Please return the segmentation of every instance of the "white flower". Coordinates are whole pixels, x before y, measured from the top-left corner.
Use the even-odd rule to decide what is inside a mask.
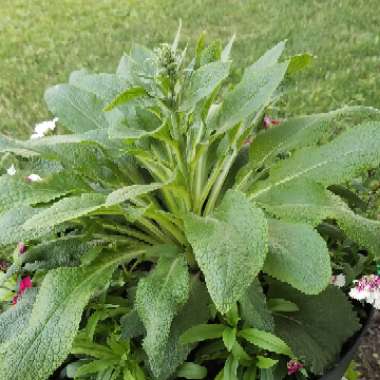
[[[56,123],[58,120],[58,118],[54,118],[53,120],[44,121],[35,125],[34,132],[31,136],[30,139],[35,139],[43,137],[50,131],[53,131],[56,127]]]
[[[377,309],[380,309],[380,276],[376,275],[365,275],[359,281],[354,281],[355,287],[350,290],[349,294],[351,298],[358,300],[364,300],[368,303],[372,305]]]
[[[340,273],[342,274],[334,275],[332,276],[331,280],[331,284],[332,284],[340,288],[345,286],[346,282],[346,278],[344,274]]]
[[[7,174],[11,176],[14,176],[16,173],[16,169],[14,165],[12,164],[7,170]]]
[[[363,300],[367,298],[368,294],[368,292],[364,290],[361,290],[356,287],[355,287],[350,290],[349,295],[352,298],[358,300]]]
[[[31,174],[26,178],[30,181],[33,182],[37,182],[42,181],[42,178],[37,174]]]

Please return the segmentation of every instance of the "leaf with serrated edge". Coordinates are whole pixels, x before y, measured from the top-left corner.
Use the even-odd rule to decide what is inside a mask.
[[[334,364],[341,350],[343,343],[357,331],[360,327],[356,314],[353,310],[352,305],[341,290],[334,286],[330,286],[323,292],[318,295],[312,296],[306,296],[289,286],[272,280],[269,290],[269,296],[277,298],[285,298],[298,305],[300,310],[291,314],[291,319],[289,315],[275,314],[276,333],[287,342],[294,352],[311,371],[316,374],[320,374],[325,373],[326,368]]]
[[[262,181],[257,182],[251,192],[250,198],[254,199],[274,189],[279,186],[301,178],[313,180],[325,186],[342,183],[352,178],[356,175],[364,171],[377,166],[380,164],[380,152],[379,148],[380,140],[380,123],[374,122],[369,122],[361,125],[342,134],[331,142],[319,147],[306,148],[297,152],[289,159],[280,161],[271,168],[269,177]]]
[[[220,205],[211,216],[203,218],[190,214],[184,217],[185,233],[194,251],[195,257],[205,277],[209,292],[219,312],[225,313],[240,299],[255,277],[262,268],[267,251],[267,225],[265,217],[261,210],[252,206],[244,194],[237,191],[229,190]]]
[[[75,133],[81,133],[96,129],[100,129],[107,128],[108,124],[107,120],[102,110],[102,103],[95,95],[68,84],[61,84],[49,88],[45,93],[45,100],[49,109],[54,115],[58,117],[60,122],[68,129]]]
[[[380,234],[380,222],[376,220],[372,220],[356,214],[352,211],[344,201],[326,189],[321,185],[312,181],[304,180],[297,180],[280,186],[258,197],[257,203],[272,215],[287,221],[307,223],[313,226],[316,226],[325,219],[335,219],[340,228],[345,232],[348,237],[367,249],[376,257],[380,257],[380,248],[378,242]]]

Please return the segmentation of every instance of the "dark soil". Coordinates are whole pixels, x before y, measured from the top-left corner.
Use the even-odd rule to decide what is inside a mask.
[[[360,379],[363,380],[380,380],[380,312],[376,312],[378,313],[375,315],[367,332],[363,338],[361,345],[359,349],[358,358],[356,359],[359,364],[359,370],[361,374]]]

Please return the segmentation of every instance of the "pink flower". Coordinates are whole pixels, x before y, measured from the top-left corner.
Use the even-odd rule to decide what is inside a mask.
[[[265,129],[267,129],[271,127],[269,126],[276,125],[280,124],[280,120],[275,119],[271,119],[269,116],[265,116],[263,120],[263,125]]]
[[[21,241],[18,245],[19,254],[21,255],[25,253],[27,249],[26,245],[22,242]]]
[[[349,294],[351,298],[361,301],[363,300],[368,303],[372,305],[377,309],[380,309],[380,276],[372,274],[373,275],[365,275],[359,280],[354,281],[355,287],[351,288]]]
[[[304,367],[301,363],[294,359],[291,359],[287,364],[288,375],[291,375],[296,373]]]
[[[14,296],[12,301],[13,305],[17,304],[17,303],[19,299],[26,290],[26,289],[31,288],[32,288],[32,282],[30,276],[25,276],[21,281],[19,285],[19,289],[16,296]]]

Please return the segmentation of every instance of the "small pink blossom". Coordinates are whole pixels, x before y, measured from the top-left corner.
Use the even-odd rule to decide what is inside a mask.
[[[265,129],[267,129],[271,127],[272,125],[276,125],[280,124],[280,120],[270,118],[269,116],[265,116],[263,120],[263,125]]]
[[[25,253],[27,249],[26,245],[22,242],[21,241],[18,245],[18,250],[20,255],[24,254]]]
[[[350,297],[360,301],[364,301],[372,305],[377,309],[380,309],[380,276],[372,274],[373,275],[365,275],[359,280],[354,281],[355,287],[352,288],[349,293]]]
[[[304,367],[301,363],[294,359],[291,359],[287,364],[288,375],[291,375],[296,373],[301,370]]]
[[[26,289],[31,288],[32,288],[32,282],[30,276],[25,276],[21,281],[19,285],[19,289],[17,293],[18,294],[14,296],[12,301],[13,305],[17,304],[17,303],[19,299],[26,290]]]

